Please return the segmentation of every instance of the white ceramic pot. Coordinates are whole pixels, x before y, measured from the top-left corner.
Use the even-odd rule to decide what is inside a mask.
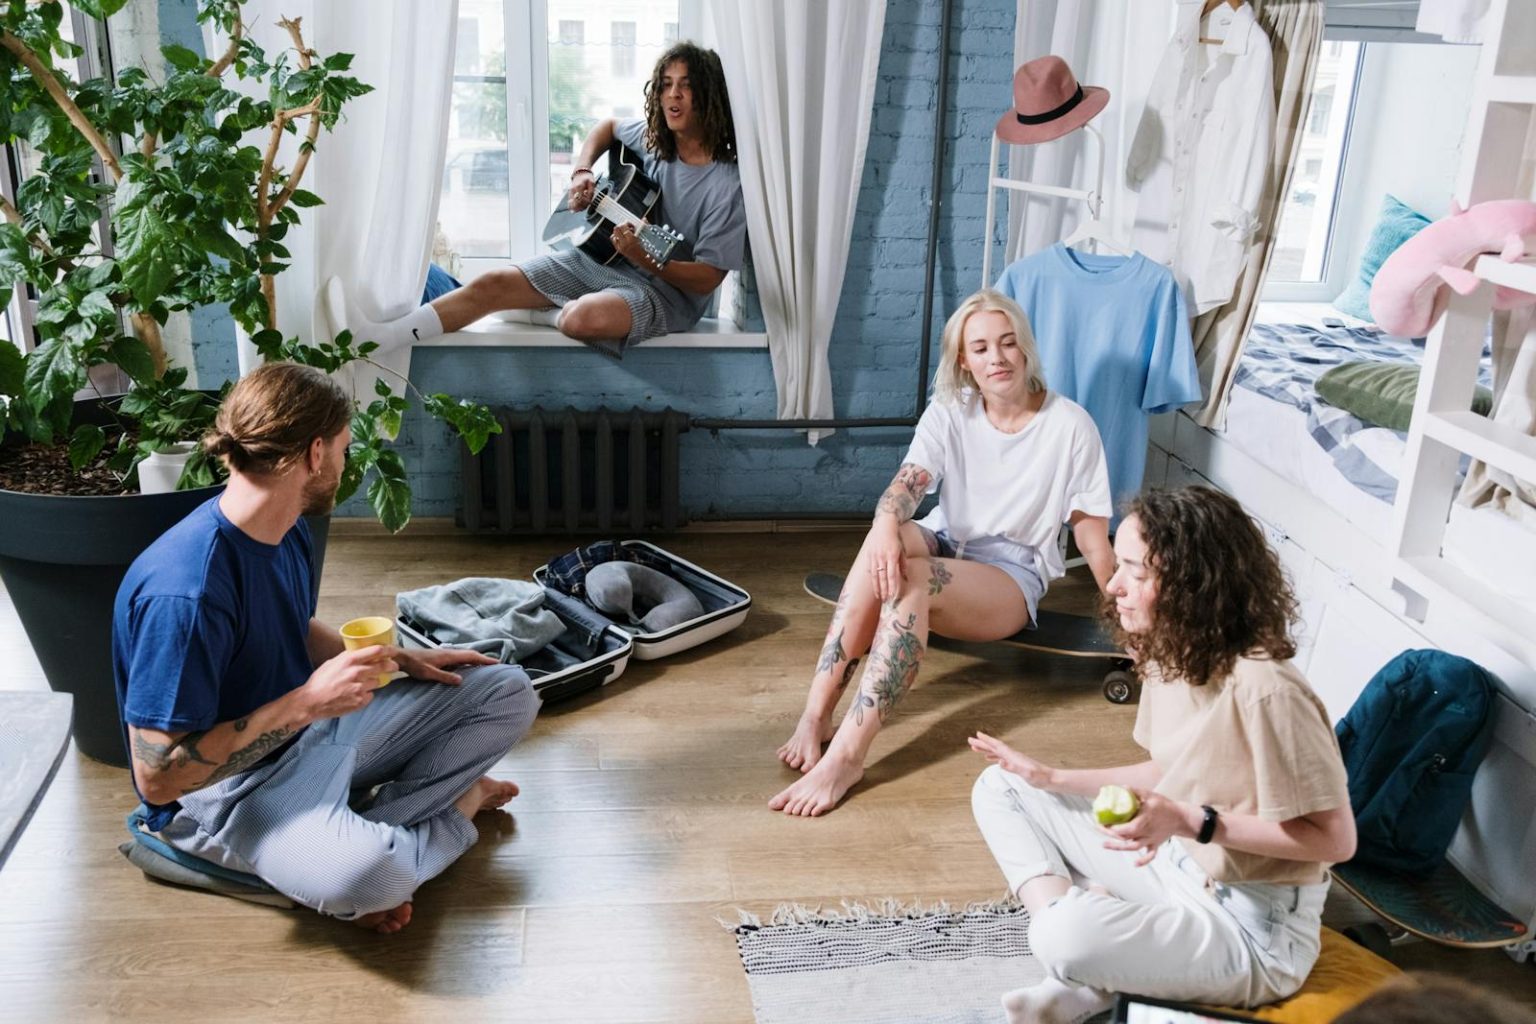
[[[141,494],[154,494],[174,491],[186,464],[196,447],[196,442],[180,442],[149,455],[138,466]]]

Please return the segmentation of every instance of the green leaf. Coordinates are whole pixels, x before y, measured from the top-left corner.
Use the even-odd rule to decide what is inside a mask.
[[[33,270],[32,250],[25,234],[19,227],[8,222],[0,222],[0,283],[8,284],[27,279]]]
[[[82,424],[76,428],[71,436],[69,444],[69,457],[72,466],[77,472],[99,454],[106,442],[106,435],[100,427],[93,424]]]
[[[26,361],[24,387],[29,403],[40,413],[63,396],[72,399],[73,394],[84,383],[84,373],[73,349],[59,340],[49,340],[33,351]]]
[[[293,206],[303,208],[315,207],[324,203],[323,199],[314,193],[301,189],[295,189],[289,200]]]
[[[472,454],[478,454],[488,441],[489,437],[502,431],[493,414],[487,407],[467,400],[456,400],[447,394],[438,393],[427,397],[424,404],[428,413],[446,422],[459,433]]]
[[[354,58],[354,54],[346,53],[336,53],[324,59],[322,65],[327,71],[345,71],[349,69]]]
[[[202,71],[204,64],[204,58],[189,48],[176,44],[166,44],[161,47],[161,53],[172,67],[182,71]]]
[[[93,291],[86,294],[80,301],[77,308],[78,313],[82,318],[93,319],[107,319],[116,320],[117,312],[108,294],[104,291]]]
[[[128,0],[70,0],[70,6],[93,18],[104,20],[114,14],[125,6]]]
[[[119,213],[114,223],[118,264],[125,284],[132,292],[139,305],[147,305],[158,299],[170,283],[175,269],[174,256],[178,234],[153,207],[145,203]]]
[[[139,339],[129,336],[121,336],[110,346],[109,353],[110,360],[138,384],[146,384],[154,379],[154,359],[148,348]]]
[[[381,453],[378,467],[379,475],[368,488],[368,499],[381,523],[392,533],[397,533],[409,522],[411,490],[405,479],[403,467],[398,467],[398,472],[386,471],[385,462],[392,455],[398,465],[398,455],[391,451]]]
[[[25,360],[16,346],[11,342],[0,339],[0,396],[16,396],[22,394],[26,367]]]

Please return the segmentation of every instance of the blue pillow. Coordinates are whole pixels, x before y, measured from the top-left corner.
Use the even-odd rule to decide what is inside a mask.
[[[1380,215],[1369,237],[1354,278],[1333,301],[1334,307],[1345,314],[1374,323],[1369,306],[1369,294],[1374,277],[1382,264],[1396,249],[1431,222],[1429,218],[1407,206],[1389,193],[1384,198]]]

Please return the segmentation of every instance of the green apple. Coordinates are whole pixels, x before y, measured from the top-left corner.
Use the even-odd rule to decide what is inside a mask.
[[[1092,809],[1099,824],[1106,826],[1118,825],[1132,820],[1139,812],[1140,808],[1139,800],[1131,790],[1119,785],[1105,785],[1099,791],[1092,804]]]

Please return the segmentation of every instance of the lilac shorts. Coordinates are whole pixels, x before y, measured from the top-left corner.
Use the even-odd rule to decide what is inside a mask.
[[[1000,535],[976,538],[966,541],[957,541],[945,530],[934,531],[920,525],[925,535],[932,539],[937,548],[937,554],[942,557],[973,561],[998,567],[1015,582],[1026,600],[1029,616],[1028,630],[1036,628],[1037,604],[1046,591],[1046,584],[1036,567],[1036,553],[1033,547],[1020,544]]]

